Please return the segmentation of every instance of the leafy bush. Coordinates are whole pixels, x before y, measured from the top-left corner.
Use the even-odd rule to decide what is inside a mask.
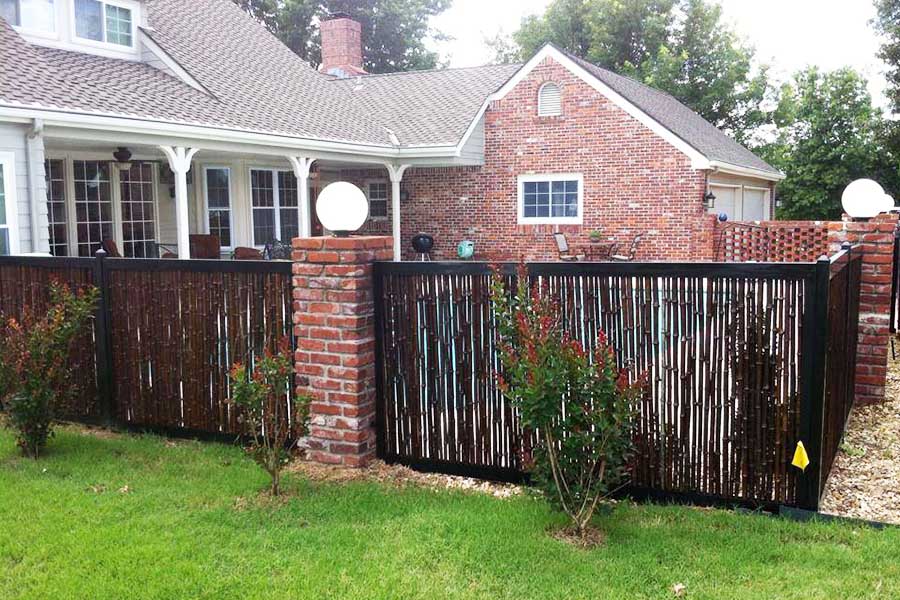
[[[94,287],[74,293],[67,286],[57,283],[50,283],[50,306],[46,313],[39,316],[28,310],[21,321],[11,318],[4,322],[0,339],[0,407],[8,413],[8,425],[16,431],[17,444],[26,456],[37,458],[52,434],[52,425],[60,403],[65,397],[66,381],[69,374],[67,362],[72,342],[83,330],[91,316],[97,300],[98,292]]]
[[[292,405],[292,412],[288,410],[287,398],[293,379],[293,358],[289,343],[285,338],[280,345],[279,353],[272,353],[267,349],[252,371],[242,364],[235,364],[230,373],[231,387],[232,392],[230,402],[242,410],[241,420],[246,424],[251,440],[247,450],[251,457],[271,476],[271,494],[277,496],[280,492],[281,471],[290,460],[288,445],[292,432],[303,436],[308,432],[310,397],[296,396]]]
[[[518,409],[523,427],[536,435],[536,446],[526,461],[535,483],[552,505],[568,515],[575,533],[584,538],[598,504],[625,475],[627,460],[632,447],[632,417],[636,400],[641,394],[644,376],[633,377],[626,371],[618,368],[614,352],[602,332],[592,353],[587,352],[581,343],[563,331],[558,307],[536,287],[529,293],[526,274],[522,271],[516,292],[509,293],[499,273],[494,279],[492,297],[497,317],[502,374],[498,374],[500,387],[507,399]]]

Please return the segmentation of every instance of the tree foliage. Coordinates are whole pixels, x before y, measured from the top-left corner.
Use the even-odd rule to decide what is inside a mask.
[[[754,50],[741,42],[723,21],[721,7],[707,0],[554,0],[543,15],[527,17],[512,37],[518,53],[503,48],[504,40],[495,39],[492,43],[501,49],[497,58],[506,61],[527,59],[546,43],[551,42],[573,54],[619,73],[626,74],[673,95],[711,122],[743,142],[769,118],[763,104],[771,90],[766,67],[754,68]]]
[[[889,130],[880,110],[874,107],[864,78],[852,69],[847,68],[825,73],[813,66],[795,75],[793,81],[782,85],[779,103],[773,117],[778,128],[776,141],[758,149],[765,159],[785,172],[788,178],[779,185],[779,195],[782,205],[777,216],[792,219],[837,219],[842,212],[840,199],[844,188],[854,179],[866,177],[878,180],[890,194],[900,191],[896,167],[897,162],[889,148]]]
[[[886,63],[888,69],[885,74],[888,84],[887,95],[895,112],[900,112],[900,0],[875,0],[876,16],[873,22],[876,30],[882,37],[883,42],[878,56]]]
[[[364,47],[364,68],[371,73],[380,73],[434,68],[440,65],[440,56],[426,47],[425,42],[429,39],[445,39],[443,35],[429,26],[429,19],[449,9],[453,0],[232,0],[262,23],[300,56],[317,68],[321,61],[321,42],[318,25],[319,21],[331,13],[346,12],[361,23]]]

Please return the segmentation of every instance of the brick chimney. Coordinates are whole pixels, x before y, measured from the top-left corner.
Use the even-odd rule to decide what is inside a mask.
[[[322,63],[319,71],[344,78],[364,74],[363,65],[361,23],[352,19],[347,13],[335,13],[320,23],[322,54]]]

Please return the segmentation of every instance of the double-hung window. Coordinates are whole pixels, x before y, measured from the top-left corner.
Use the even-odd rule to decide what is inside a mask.
[[[45,164],[45,171],[47,190],[47,204],[51,254],[55,256],[69,256],[68,242],[65,165],[65,161],[61,159],[46,159]]]
[[[383,181],[374,181],[368,183],[369,216],[372,218],[386,218],[388,215],[388,206],[389,186],[387,182]]]
[[[218,237],[222,248],[232,248],[231,233],[231,206],[230,185],[231,173],[228,167],[210,167],[204,167],[207,232]]]
[[[0,17],[4,18],[11,25],[30,31],[46,33],[55,33],[55,11],[54,0],[0,0]]]
[[[14,168],[15,162],[13,153],[0,153],[0,256],[13,254],[18,252],[18,239],[16,227],[16,214],[17,210],[15,188],[16,184]]]
[[[263,246],[275,240],[288,242],[299,234],[299,205],[298,182],[293,172],[270,169],[254,169],[250,171],[253,232],[253,244],[258,247]]]
[[[75,20],[75,35],[80,39],[131,48],[134,40],[134,20],[132,10],[124,6],[99,0],[74,0]]]
[[[581,224],[583,220],[583,177],[579,174],[556,174],[554,175],[527,175],[518,177],[518,224]]]

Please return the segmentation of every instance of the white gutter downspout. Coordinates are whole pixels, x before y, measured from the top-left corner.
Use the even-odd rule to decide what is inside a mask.
[[[43,198],[38,198],[38,188],[42,182],[39,178],[44,176],[44,166],[36,164],[37,147],[40,142],[40,151],[43,155],[43,142],[44,120],[36,118],[26,135],[26,175],[28,183],[29,206],[31,231],[31,253],[40,253],[40,237],[39,202],[47,202],[46,191]]]

